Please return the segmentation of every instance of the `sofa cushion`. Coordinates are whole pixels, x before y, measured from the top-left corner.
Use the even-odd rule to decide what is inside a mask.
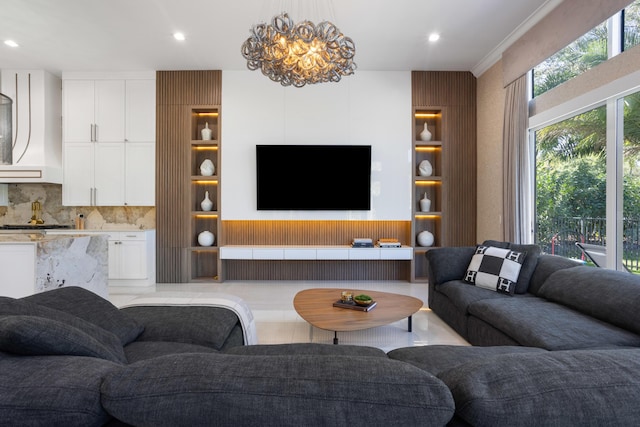
[[[562,269],[574,268],[581,265],[583,265],[576,260],[554,255],[543,254],[539,257],[537,265],[534,271],[529,285],[528,292],[534,295],[537,295],[540,288],[551,274]]]
[[[21,355],[67,355],[95,357],[115,362],[127,363],[123,353],[107,348],[91,336],[72,326],[55,320],[34,316],[17,315],[0,317],[0,350]]]
[[[515,289],[515,294],[523,294],[527,292],[530,285],[531,279],[533,274],[536,269],[539,257],[541,253],[541,248],[537,245],[516,244],[511,242],[505,242],[492,240],[488,240],[481,243],[484,245],[493,246],[501,248],[505,248],[524,253],[525,254],[524,261],[522,265]]]
[[[640,336],[561,305],[536,297],[526,298],[486,299],[474,303],[469,306],[469,314],[491,325],[524,346],[538,347],[550,350],[557,350],[604,347],[609,346],[640,346]]]
[[[457,366],[438,375],[450,388],[455,400],[457,417],[474,426],[531,426],[552,425],[556,426],[581,425],[636,425],[640,417],[640,407],[637,403],[640,398],[640,350],[570,351],[518,354],[506,354]]]
[[[122,366],[105,360],[88,357],[66,356],[16,356],[0,353],[0,418],[2,425],[13,426],[103,426],[111,417],[101,406],[100,393],[100,386],[106,373]]]
[[[124,351],[129,363],[134,363],[138,361],[150,359],[166,355],[190,353],[218,353],[218,350],[209,347],[193,344],[173,342],[136,341],[125,346]]]
[[[121,309],[145,326],[143,333],[138,337],[138,341],[157,341],[180,342],[211,347],[217,350],[221,349],[239,321],[237,315],[229,309],[217,307],[188,305],[190,306],[134,306]]]
[[[309,355],[283,356],[246,356],[219,354],[186,354],[158,358],[129,365],[108,375],[102,385],[102,404],[108,412],[125,423],[133,425],[210,425],[214,419],[216,425],[277,426],[326,425],[445,425],[453,415],[454,407],[450,392],[442,382],[432,375],[408,364],[381,357],[332,357]]]
[[[567,306],[588,315],[631,331],[640,334],[640,317],[637,312],[640,307],[640,276],[635,275],[625,272],[586,266],[582,266],[566,270],[561,270],[554,273],[548,278],[539,290],[539,295],[547,299]]]
[[[469,346],[443,345],[428,345],[424,346],[407,347],[395,349],[388,352],[388,357],[395,360],[399,360],[413,365],[437,376],[439,373],[466,363],[476,361],[488,361],[493,360],[496,356],[504,354],[514,354],[538,352],[546,352],[546,350],[532,347],[512,346],[475,347]]]
[[[135,340],[143,331],[143,325],[120,310],[109,301],[90,291],[77,286],[68,286],[49,291],[38,293],[22,299],[71,314],[94,324],[118,336],[124,346]]]
[[[112,333],[94,324],[62,311],[39,305],[24,299],[16,299],[8,297],[0,297],[0,317],[16,315],[35,316],[56,321],[80,330],[94,339],[107,349],[111,353],[118,356],[119,360],[126,361],[124,354],[123,347],[119,338]]]
[[[466,272],[469,263],[475,251],[475,247],[447,247],[445,248],[435,248],[427,251],[425,255],[428,262],[428,266],[429,284],[434,285],[441,284],[453,280],[462,280]]]
[[[524,259],[525,253],[515,251],[508,249],[498,248],[490,246],[478,245],[474,254],[469,264],[464,280],[470,283],[483,288],[501,293],[513,295]]]
[[[468,306],[474,302],[486,299],[498,299],[509,298],[510,295],[492,291],[479,287],[473,286],[462,280],[453,280],[437,286],[435,287],[436,291],[447,296],[454,305],[460,310],[466,314],[468,311]]]
[[[257,345],[234,347],[225,351],[225,354],[244,355],[257,355],[261,356],[274,355],[312,355],[335,356],[360,356],[387,357],[386,353],[382,349],[367,346],[345,345],[338,345],[314,343],[291,343],[289,344]]]

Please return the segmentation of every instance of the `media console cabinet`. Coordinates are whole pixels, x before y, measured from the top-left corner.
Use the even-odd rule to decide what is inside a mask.
[[[226,260],[340,260],[413,260],[413,248],[409,246],[403,246],[399,248],[354,248],[348,245],[328,245],[324,246],[290,245],[225,245],[220,247],[220,259]]]

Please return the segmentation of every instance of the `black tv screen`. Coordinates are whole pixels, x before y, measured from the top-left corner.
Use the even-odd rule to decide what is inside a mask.
[[[371,174],[371,146],[359,145],[256,145],[257,174],[257,210],[371,210],[370,184]]]

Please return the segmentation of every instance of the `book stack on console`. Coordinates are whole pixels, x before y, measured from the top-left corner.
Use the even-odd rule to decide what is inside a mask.
[[[382,238],[377,241],[377,246],[381,248],[397,248],[401,247],[401,244],[399,240],[394,238]]]
[[[352,242],[352,247],[355,248],[372,248],[374,247],[372,239],[368,238],[354,238]]]

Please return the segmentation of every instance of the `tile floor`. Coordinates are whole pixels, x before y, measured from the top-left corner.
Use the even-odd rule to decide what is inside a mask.
[[[386,326],[359,331],[337,333],[341,344],[368,345],[387,351],[400,347],[439,344],[470,345],[432,312],[427,307],[427,285],[423,283],[365,281],[338,282],[328,281],[227,281],[222,283],[206,284],[161,284],[145,287],[110,286],[109,291],[111,301],[118,306],[130,303],[139,296],[151,296],[178,297],[186,293],[200,295],[204,297],[220,294],[230,294],[242,298],[253,312],[259,344],[272,344],[302,342],[326,343],[331,344],[333,340],[333,332],[312,327],[297,314],[293,306],[293,299],[296,293],[304,289],[321,287],[334,288],[341,290],[372,290],[409,295],[421,299],[424,303],[423,308],[413,316],[413,332],[407,332],[407,319]]]

